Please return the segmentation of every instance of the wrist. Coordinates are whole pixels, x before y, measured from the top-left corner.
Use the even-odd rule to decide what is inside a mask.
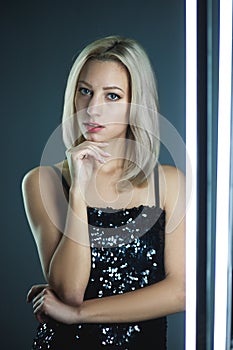
[[[85,211],[87,207],[85,199],[84,192],[83,192],[78,188],[73,186],[70,188],[69,195],[69,205],[76,213],[76,210],[81,211],[79,210],[85,209]]]
[[[88,317],[88,301],[83,301],[83,302],[80,306],[76,308],[75,312],[76,314],[75,316],[77,323],[89,323],[90,321],[90,317]]]

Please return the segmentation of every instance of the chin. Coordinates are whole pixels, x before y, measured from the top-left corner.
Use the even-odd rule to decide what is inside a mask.
[[[86,135],[85,139],[88,141],[95,142],[105,142],[109,141],[107,139],[100,136],[96,134],[90,134]]]

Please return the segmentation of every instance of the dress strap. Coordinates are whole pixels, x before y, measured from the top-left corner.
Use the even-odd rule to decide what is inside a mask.
[[[61,169],[59,169],[55,166],[53,165],[51,166],[57,174],[58,176],[62,178],[62,184],[67,193],[69,193],[69,186],[64,176],[60,170]]]
[[[159,178],[158,165],[158,161],[155,166],[154,177],[155,190],[156,202],[156,207],[160,207],[160,201],[159,186]]]

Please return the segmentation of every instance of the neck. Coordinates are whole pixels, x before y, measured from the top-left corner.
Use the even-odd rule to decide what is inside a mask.
[[[102,173],[109,174],[115,174],[121,172],[122,170],[125,159],[126,144],[125,139],[118,139],[114,140],[111,140],[108,145],[104,150],[110,154],[111,156],[105,160],[107,162],[98,166],[98,170]]]

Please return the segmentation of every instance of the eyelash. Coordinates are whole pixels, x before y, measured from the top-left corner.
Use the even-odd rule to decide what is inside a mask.
[[[80,91],[81,95],[85,96],[89,96],[93,94],[88,88],[81,87],[80,89],[79,87],[79,93]],[[118,94],[114,93],[108,93],[107,96],[111,96],[111,98],[108,98],[112,101],[116,101],[121,99],[121,98]]]
[[[91,91],[89,89],[82,87],[80,89],[79,87],[79,92],[84,96],[92,94],[91,93]]]
[[[110,100],[115,101],[121,99],[121,98],[118,94],[114,93],[109,93],[108,96],[110,95],[114,96],[113,95],[117,98],[110,98]]]

